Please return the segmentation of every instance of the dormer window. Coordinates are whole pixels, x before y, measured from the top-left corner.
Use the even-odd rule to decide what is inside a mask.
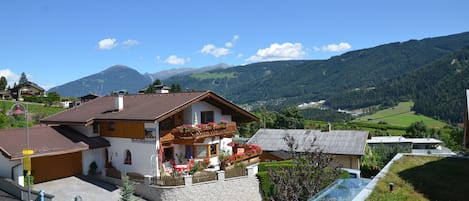
[[[202,124],[206,124],[210,122],[214,122],[214,112],[212,111],[202,111],[201,114],[201,122]]]

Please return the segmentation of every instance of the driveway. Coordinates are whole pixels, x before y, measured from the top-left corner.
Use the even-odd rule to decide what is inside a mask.
[[[37,184],[33,186],[35,190],[43,190],[47,193],[55,196],[52,200],[61,201],[73,201],[76,196],[80,196],[84,201],[97,201],[110,200],[117,201],[121,199],[120,193],[120,189],[116,186],[108,183],[84,176],[74,176],[65,178]]]

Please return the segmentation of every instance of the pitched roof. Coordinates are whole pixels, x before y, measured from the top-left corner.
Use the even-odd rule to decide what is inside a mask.
[[[368,135],[368,131],[340,130],[335,130],[324,132],[317,130],[291,129],[259,129],[253,137],[247,142],[261,146],[264,151],[287,151],[289,150],[283,138],[286,136],[291,136],[295,138],[298,144],[298,151],[303,152],[309,149],[315,138],[314,146],[319,148],[325,153],[343,155],[352,155],[359,156],[364,154],[366,142]]]
[[[107,147],[111,146],[108,140],[105,139],[101,137],[88,137],[71,128],[67,126],[51,126],[51,129],[52,128],[70,140],[75,143],[82,142],[89,146],[89,149],[91,149]]]
[[[370,138],[372,139],[367,140],[367,143],[372,144],[377,144],[396,143],[404,143],[423,144],[440,144],[443,142],[442,141],[432,138],[407,138],[400,136],[379,136],[375,137]]]
[[[11,89],[12,91],[16,91],[26,86],[32,87],[35,88],[40,91],[45,91],[44,89],[35,83],[30,81],[27,81],[27,82],[23,84],[19,84]]]
[[[63,154],[76,152],[78,151],[87,150],[89,146],[82,142],[76,142],[76,143],[65,137],[54,129],[48,126],[42,127],[35,127],[29,129],[29,134],[30,148],[34,150],[32,157],[46,156]],[[0,152],[6,157],[12,160],[19,159],[23,158],[22,150],[27,147],[26,142],[26,131],[23,127],[18,129],[4,129],[0,130]]]
[[[115,96],[109,96],[99,97],[90,101],[57,114],[42,119],[40,123],[51,124],[89,124],[96,120],[118,120],[141,121],[146,121],[151,122],[163,120],[183,110],[192,104],[199,101],[204,101],[222,109],[222,114],[231,114],[234,121],[241,122],[255,121],[259,118],[223,98],[210,91],[203,92],[189,92],[179,93],[157,94],[136,94],[123,96],[123,111],[116,111],[115,106]]]

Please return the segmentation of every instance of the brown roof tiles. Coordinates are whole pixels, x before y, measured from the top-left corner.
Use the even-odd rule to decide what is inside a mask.
[[[34,150],[32,157],[55,155],[62,154],[71,153],[84,150],[88,150],[89,146],[82,142],[75,143],[61,134],[51,127],[47,126],[42,127],[35,127],[29,129],[29,134],[30,148]],[[0,150],[4,156],[12,160],[19,159],[23,158],[22,150],[27,147],[26,142],[26,128],[19,128],[17,129],[4,129],[0,130]]]
[[[189,92],[179,93],[157,94],[141,94],[127,95],[123,97],[123,102],[124,106],[122,111],[117,111],[115,107],[115,96],[110,96],[100,97],[52,116],[47,117],[41,120],[42,123],[49,124],[89,124],[96,120],[117,120],[146,121],[151,122],[156,121],[160,121],[186,108],[192,104],[199,101],[206,101],[222,109],[224,113],[232,114],[234,121],[242,122],[257,121],[257,117],[210,91],[203,92]]]

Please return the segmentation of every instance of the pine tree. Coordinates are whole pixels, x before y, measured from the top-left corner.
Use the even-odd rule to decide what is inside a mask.
[[[8,85],[7,80],[4,76],[1,76],[0,81],[0,90],[5,90],[7,85]]]
[[[19,82],[19,85],[27,84],[28,82],[28,80],[25,73],[23,72],[21,75]]]
[[[121,201],[131,201],[133,200],[132,197],[133,194],[135,189],[133,185],[129,183],[129,177],[127,176],[123,176],[122,178],[123,184],[121,188],[121,193],[120,193],[122,197],[121,196]]]

